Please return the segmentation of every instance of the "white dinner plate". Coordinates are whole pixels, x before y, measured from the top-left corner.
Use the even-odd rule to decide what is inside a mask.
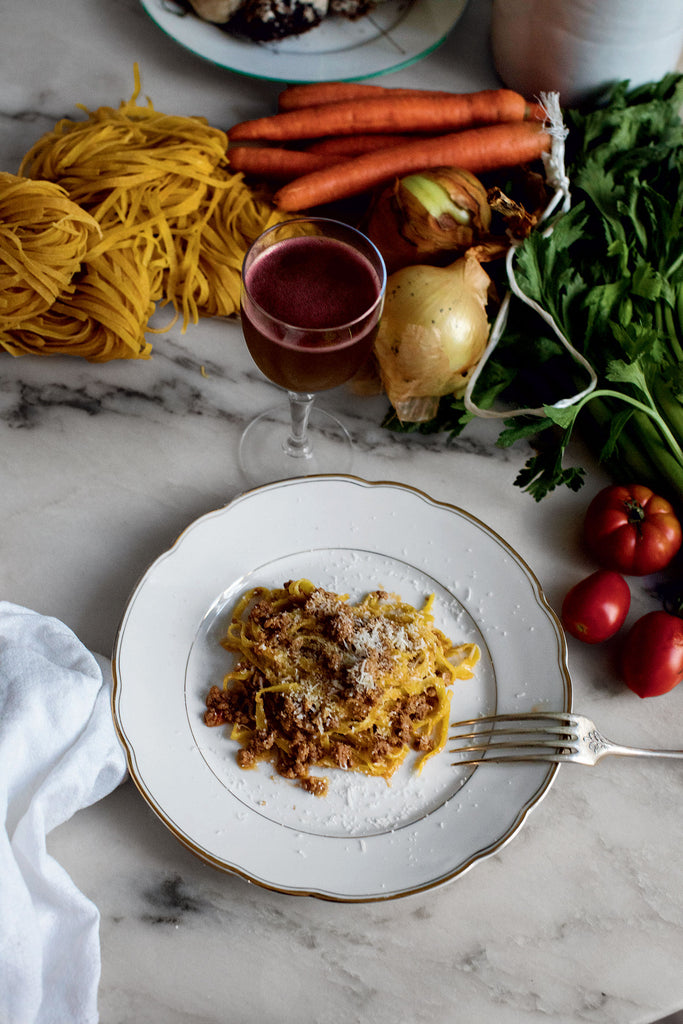
[[[252,586],[280,587],[289,579],[304,577],[355,600],[381,587],[418,606],[433,592],[436,624],[455,642],[477,642],[482,653],[473,679],[453,685],[452,722],[495,711],[570,710],[571,694],[564,634],[531,569],[500,536],[471,514],[395,482],[370,483],[350,476],[321,476],[283,481],[250,491],[192,523],[144,575],[125,610],[115,644],[113,710],[118,732],[126,750],[130,774],[152,809],[184,845],[210,864],[275,890],[343,901],[381,900],[418,892],[453,879],[509,841],[550,786],[558,766],[549,764],[485,765],[476,770],[454,767],[447,748],[427,762],[419,776],[407,761],[388,784],[384,780],[335,769],[327,771],[330,792],[323,799],[306,792],[264,763],[247,772],[236,765],[237,744],[224,729],[204,725],[205,698],[211,685],[220,685],[232,658],[218,643],[237,598]]]
[[[326,19],[312,31],[272,43],[256,43],[233,36],[214,24],[203,21],[173,0],[141,0],[142,5],[154,22],[169,36],[187,49],[219,66],[253,77],[291,83],[333,80],[349,81],[395,71],[412,64],[429,54],[441,44],[464,12],[468,0],[395,0],[378,6],[371,14],[353,21],[337,17]]]

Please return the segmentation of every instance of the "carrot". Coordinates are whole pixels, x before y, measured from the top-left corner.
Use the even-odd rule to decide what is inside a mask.
[[[326,167],[340,159],[332,154],[314,153],[305,151],[291,150],[279,147],[255,146],[235,146],[228,149],[228,157],[232,170],[269,180],[290,180],[318,169]]]
[[[542,104],[535,102],[530,102],[528,110],[527,120],[536,120],[545,123],[548,119],[548,114]]]
[[[381,95],[424,95],[441,96],[454,95],[445,91],[430,90],[402,87],[387,87],[363,83],[328,81],[330,82],[306,83],[287,86],[278,96],[278,110],[285,111],[350,99],[374,98]]]
[[[288,212],[298,211],[364,192],[404,174],[441,166],[457,166],[476,174],[499,168],[515,166],[538,158],[550,148],[550,136],[539,122],[519,122],[479,127],[426,140],[421,139],[354,157],[291,181],[276,192],[274,202],[279,209]]]
[[[436,97],[427,95],[383,96],[371,100],[359,99],[323,104],[241,122],[229,129],[228,136],[231,141],[260,140],[286,141],[333,135],[350,135],[367,132],[385,133],[408,132],[437,133],[483,124],[524,120],[530,109],[521,94],[507,89],[498,89]]]
[[[414,140],[416,136],[407,133],[393,134],[389,133],[380,135],[369,133],[363,133],[352,136],[330,136],[317,141],[308,146],[306,152],[344,156],[358,155],[362,153],[375,151],[380,147],[384,148]]]

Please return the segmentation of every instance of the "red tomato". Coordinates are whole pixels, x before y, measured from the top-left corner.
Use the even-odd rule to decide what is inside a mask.
[[[660,695],[670,691],[683,680],[683,619],[661,610],[648,613],[636,621],[627,634],[621,653],[621,668],[623,679],[630,688],[642,698]]]
[[[630,591],[628,585],[622,576],[610,570],[598,570],[572,587],[567,594],[562,605],[561,617],[565,629],[574,637],[586,643],[592,644],[607,640],[619,630],[625,621],[630,605]]]
[[[599,492],[588,507],[584,523],[584,537],[587,548],[598,563],[609,569],[628,575],[647,575],[661,570],[670,563],[680,548],[683,540],[683,530],[671,504],[667,500],[656,495],[648,488],[640,485],[619,486],[614,484]]]

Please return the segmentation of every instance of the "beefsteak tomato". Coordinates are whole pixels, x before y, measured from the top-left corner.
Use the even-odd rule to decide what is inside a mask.
[[[587,549],[601,566],[626,575],[642,576],[660,571],[670,563],[681,547],[683,532],[680,522],[671,504],[665,499],[656,495],[647,487],[640,485],[610,485],[597,494],[588,507],[584,522],[584,539]]]
[[[589,644],[600,643],[612,637],[623,625],[630,607],[630,591],[627,583],[622,576],[612,570],[598,570],[572,587],[567,594],[563,602],[561,614],[562,622],[566,630],[577,639]]]
[[[626,635],[621,652],[621,673],[626,685],[642,698],[661,695],[670,691],[683,680],[683,619],[662,610],[657,610],[646,614],[637,620]]]

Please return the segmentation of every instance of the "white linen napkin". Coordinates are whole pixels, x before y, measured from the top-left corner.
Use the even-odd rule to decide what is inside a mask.
[[[98,1020],[97,995],[100,973],[99,912],[46,849],[46,835],[78,811],[103,798],[122,782],[126,773],[125,756],[116,735],[111,714],[111,666],[105,658],[91,654],[62,622],[7,602],[0,602],[0,812],[5,826],[0,832],[0,1024],[93,1024]]]

